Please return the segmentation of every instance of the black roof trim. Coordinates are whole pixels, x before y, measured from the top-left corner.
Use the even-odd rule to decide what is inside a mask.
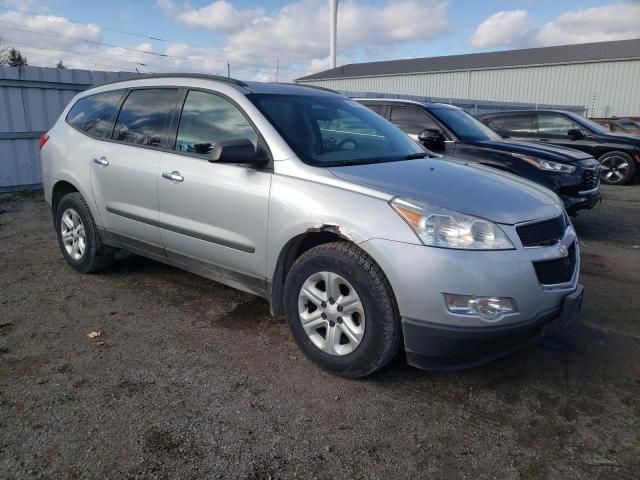
[[[335,90],[329,88],[313,85],[302,84],[298,83],[286,82],[279,82],[278,84],[295,86],[298,87],[310,88],[340,95],[342,95],[341,93]]]
[[[129,77],[92,85],[92,88],[107,85],[136,80],[171,78],[189,78],[218,81],[231,84],[248,89],[250,87],[244,82],[233,78],[210,74],[186,73],[161,73],[159,74],[138,74],[140,75],[133,74]]]
[[[303,77],[295,81],[300,82],[319,80],[407,74],[430,73],[450,71],[509,68],[542,65],[554,65],[572,63],[586,63],[602,61],[627,60],[640,59],[640,39],[623,40],[521,49],[435,57],[406,59],[374,62],[349,64]]]

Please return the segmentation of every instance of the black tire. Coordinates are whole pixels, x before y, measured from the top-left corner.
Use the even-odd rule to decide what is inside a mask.
[[[380,268],[367,253],[355,245],[347,242],[334,242],[312,248],[298,258],[289,272],[286,280],[284,294],[285,311],[290,329],[298,345],[307,357],[324,369],[337,375],[350,378],[360,378],[371,374],[389,363],[399,350],[402,342],[401,324],[397,306],[390,284]],[[350,353],[341,356],[328,354],[316,346],[307,335],[300,320],[298,308],[298,297],[303,284],[311,275],[323,271],[337,273],[350,283],[358,293],[363,306],[366,320],[366,327],[360,344]]]
[[[619,157],[623,159],[628,163],[629,167],[626,173],[622,178],[614,180],[609,179],[605,178],[606,172],[601,172],[601,181],[606,184],[615,185],[624,185],[628,184],[635,175],[636,167],[635,163],[633,159],[630,155],[620,151],[613,151],[605,153],[597,160],[602,164],[612,157]]]
[[[103,244],[93,217],[85,200],[80,193],[75,192],[66,195],[62,198],[57,206],[54,218],[54,223],[60,248],[63,255],[72,268],[81,273],[90,273],[98,271],[107,267],[112,263],[114,253],[114,249]],[[62,217],[65,211],[71,208],[76,212],[80,218],[84,227],[86,241],[86,245],[84,253],[81,258],[77,260],[69,255],[64,245],[62,237],[61,227]]]

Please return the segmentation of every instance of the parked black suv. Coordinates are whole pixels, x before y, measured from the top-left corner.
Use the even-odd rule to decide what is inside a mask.
[[[379,99],[356,99],[361,103],[389,120],[427,148],[435,152],[466,160],[477,161],[483,164],[518,175],[543,185],[557,193],[563,200],[568,213],[574,215],[578,210],[591,208],[600,201],[598,163],[592,156],[579,151],[547,145],[522,143],[507,141],[460,108],[445,104],[416,102],[407,100]]]
[[[502,136],[517,140],[541,142],[581,150],[597,158],[602,165],[601,178],[604,183],[620,185],[629,183],[640,165],[640,138],[621,134],[612,133],[597,123],[582,116],[571,112],[555,110],[539,110],[535,111],[511,111],[481,115],[479,119]]]

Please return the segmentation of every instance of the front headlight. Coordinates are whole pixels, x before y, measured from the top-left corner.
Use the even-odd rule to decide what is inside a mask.
[[[483,250],[505,250],[514,248],[512,243],[498,225],[486,220],[423,202],[396,197],[389,203],[392,207],[412,228],[424,245],[456,249]]]
[[[560,163],[551,161],[550,160],[540,159],[526,155],[512,153],[512,156],[523,160],[531,164],[540,169],[550,171],[561,173],[572,173],[576,170],[575,166]]]

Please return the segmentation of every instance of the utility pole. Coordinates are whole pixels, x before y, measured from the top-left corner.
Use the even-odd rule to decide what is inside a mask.
[[[279,58],[277,58],[276,68],[275,83],[278,83],[279,69]]]
[[[229,79],[230,77],[230,64],[231,63],[227,62],[227,73]]]
[[[337,22],[338,0],[329,0],[330,6],[330,68],[336,68],[336,54],[337,32]]]

